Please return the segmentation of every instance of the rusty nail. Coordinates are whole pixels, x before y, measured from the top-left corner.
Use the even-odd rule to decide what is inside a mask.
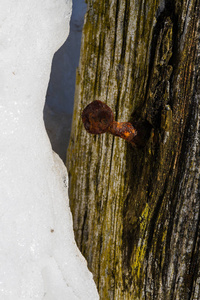
[[[83,110],[82,115],[82,120],[86,131],[92,134],[101,134],[107,132],[111,133],[115,136],[120,137],[131,143],[133,146],[140,145],[140,138],[138,138],[138,130],[129,122],[123,122],[119,123],[114,120],[114,115],[112,111],[109,106],[108,106],[104,103],[98,100],[96,100],[87,105],[86,108]]]

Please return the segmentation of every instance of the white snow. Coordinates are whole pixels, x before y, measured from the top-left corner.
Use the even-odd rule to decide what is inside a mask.
[[[63,164],[56,154],[53,154],[43,123],[43,109],[53,55],[65,40],[68,34],[69,22],[71,11],[71,2],[67,0],[19,0],[1,0],[0,15],[0,136],[0,300],[42,299],[53,300],[98,299],[97,291],[91,274],[88,270],[85,261],[76,246],[72,226],[72,220],[67,193],[67,171]]]

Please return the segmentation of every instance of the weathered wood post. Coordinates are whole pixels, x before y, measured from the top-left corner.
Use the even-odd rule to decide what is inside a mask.
[[[200,299],[200,179],[199,175],[200,161],[199,125],[200,117],[200,5],[199,0],[171,0],[167,1],[149,0],[88,0],[88,7],[83,32],[81,56],[77,77],[73,126],[67,160],[70,182],[70,198],[77,244],[87,260],[89,268],[93,273],[102,300],[162,299],[167,300]],[[84,108],[92,101],[97,99],[106,103],[114,112],[116,120],[120,122],[135,120],[145,122],[150,129],[150,135],[143,148],[134,148],[125,141],[107,134],[93,135],[86,132],[82,123],[81,114]]]

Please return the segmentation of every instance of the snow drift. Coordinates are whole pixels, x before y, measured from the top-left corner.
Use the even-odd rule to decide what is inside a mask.
[[[19,0],[1,0],[0,25],[1,29],[0,42],[0,135],[0,253],[0,299],[6,300],[29,299],[46,299],[50,300],[75,299],[99,299],[91,274],[88,270],[85,261],[76,246],[72,226],[72,220],[67,195],[67,175],[66,170],[60,159],[53,153],[43,123],[43,109],[53,54],[67,38],[71,8],[71,1],[67,0]]]

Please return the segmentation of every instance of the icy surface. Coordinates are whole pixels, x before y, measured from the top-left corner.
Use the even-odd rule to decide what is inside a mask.
[[[53,153],[44,128],[42,113],[49,77],[52,58],[54,53],[67,38],[72,3],[68,0],[19,0],[1,0],[0,21],[1,32],[0,39],[0,139],[0,292],[1,300],[35,299],[60,300],[89,299],[94,300],[99,298],[91,274],[88,270],[85,261],[76,246],[72,228],[72,220],[67,195],[67,175],[65,167],[59,158]]]

